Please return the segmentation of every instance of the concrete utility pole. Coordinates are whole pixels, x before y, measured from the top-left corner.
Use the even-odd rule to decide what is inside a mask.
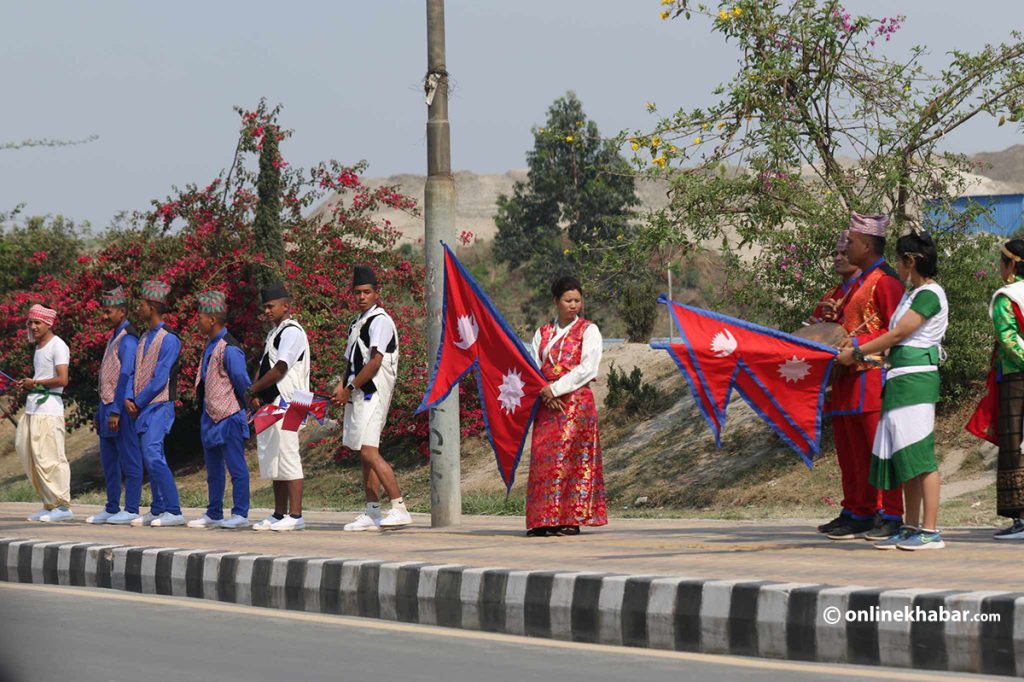
[[[427,152],[428,172],[425,189],[425,247],[428,321],[427,340],[428,371],[432,371],[440,342],[442,326],[444,257],[441,240],[453,248],[455,241],[455,189],[451,171],[450,132],[448,116],[448,75],[445,62],[444,0],[426,0],[428,69],[424,85],[428,110],[427,133]],[[431,525],[436,528],[461,524],[459,397],[457,387],[448,398],[429,413],[431,466]]]

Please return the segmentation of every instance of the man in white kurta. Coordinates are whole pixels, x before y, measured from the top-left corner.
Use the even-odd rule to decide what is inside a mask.
[[[29,521],[52,522],[72,520],[74,516],[70,509],[70,470],[64,447],[65,424],[64,419],[63,389],[68,382],[70,355],[69,346],[51,331],[56,322],[56,311],[37,304],[30,309],[28,316],[28,337],[35,345],[32,378],[21,379],[18,383],[19,388],[28,392],[24,413],[18,422],[15,438],[15,446],[27,476],[44,504],[42,509],[28,517]]]

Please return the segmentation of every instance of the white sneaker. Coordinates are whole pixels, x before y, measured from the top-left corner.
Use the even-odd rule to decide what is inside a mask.
[[[212,519],[205,514],[201,518],[192,520],[187,523],[187,527],[192,528],[196,528],[209,529],[221,527],[224,521],[220,520],[216,520]]]
[[[141,516],[138,516],[130,521],[130,525],[134,527],[147,526],[151,526],[153,521],[157,519],[160,515],[156,515],[151,512],[148,512]]]
[[[379,530],[382,519],[382,514],[371,515],[364,512],[357,517],[354,521],[344,525],[344,531],[358,531]]]
[[[40,522],[41,517],[48,514],[50,510],[44,508],[34,513],[27,518],[28,521],[35,522]]]
[[[279,521],[272,514],[264,519],[252,525],[253,530],[260,531],[270,530],[273,524]]]
[[[93,524],[103,524],[107,522],[107,521],[115,515],[104,510],[85,519],[86,523]]]
[[[303,530],[305,525],[304,522],[304,518],[299,518],[297,519],[287,514],[283,519],[274,522],[270,527],[271,530],[276,531],[284,531]]]
[[[398,528],[412,524],[412,517],[406,510],[392,507],[380,522],[381,529]]]
[[[183,515],[179,514],[176,515],[169,512],[165,512],[158,517],[154,519],[150,525],[153,527],[160,527],[181,526],[186,524],[185,519]]]
[[[55,522],[64,522],[74,520],[74,515],[72,511],[68,509],[55,508],[39,518],[40,522],[48,523]]]
[[[134,521],[141,518],[139,514],[123,510],[107,519],[106,523],[116,525],[134,525]]]
[[[243,516],[233,516],[224,520],[220,524],[220,528],[229,529],[240,529],[249,527],[249,522],[247,518]]]

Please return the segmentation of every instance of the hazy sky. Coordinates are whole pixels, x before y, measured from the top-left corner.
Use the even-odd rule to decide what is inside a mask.
[[[60,213],[104,228],[117,210],[143,208],[178,184],[209,181],[231,161],[238,123],[232,105],[254,106],[261,96],[285,105],[281,123],[297,131],[282,150],[291,163],[306,166],[327,158],[370,161],[370,175],[425,172],[425,112],[420,84],[425,68],[425,13],[423,0],[294,2],[181,0],[176,2],[9,0],[2,7],[0,142],[47,137],[78,138],[97,133],[99,141],[73,148],[0,151],[0,211],[25,201],[30,214]],[[524,167],[531,125],[540,123],[550,102],[570,88],[578,93],[587,112],[606,134],[650,123],[644,102],[654,100],[663,111],[712,103],[710,90],[735,70],[736,52],[709,33],[707,22],[659,21],[659,0],[447,0],[448,69],[454,80],[451,107],[454,169],[489,173]],[[889,49],[904,51],[914,44],[929,44],[937,61],[950,48],[971,48],[1004,40],[1012,27],[1024,27],[1024,1],[848,0],[853,13],[906,14],[909,19]],[[958,151],[997,150],[1024,140],[1013,126],[996,129],[992,120],[980,120],[946,142]]]

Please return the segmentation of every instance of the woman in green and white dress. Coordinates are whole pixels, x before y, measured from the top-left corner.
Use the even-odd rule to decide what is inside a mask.
[[[948,326],[948,305],[944,291],[933,279],[937,273],[937,252],[932,238],[921,230],[900,237],[896,247],[900,277],[908,283],[908,289],[890,320],[888,333],[862,346],[844,349],[838,361],[845,364],[863,360],[865,356],[888,351],[887,370],[883,392],[882,417],[875,436],[869,479],[872,486],[881,489],[892,489],[902,484],[905,498],[905,523],[897,534],[874,545],[880,549],[939,549],[945,546],[937,527],[940,481],[935,455],[934,438],[935,404],[939,399],[939,364],[942,340]]]

